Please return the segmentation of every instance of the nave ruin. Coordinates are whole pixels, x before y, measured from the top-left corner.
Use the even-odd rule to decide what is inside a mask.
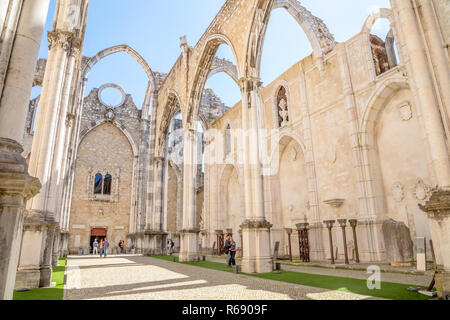
[[[449,67],[450,5],[447,0],[391,0],[391,8],[369,16],[358,34],[338,44],[327,25],[296,0],[227,0],[196,45],[190,46],[186,37],[180,38],[180,56],[167,74],[158,72],[131,46],[123,44],[104,49],[90,58],[82,55],[89,0],[58,0],[47,58],[37,60],[50,0],[0,0],[0,241],[0,299],[12,299],[13,289],[49,287],[52,267],[61,256],[90,254],[93,238],[109,238],[112,248],[122,239],[130,251],[146,255],[166,255],[168,238],[174,240],[180,261],[198,261],[201,255],[217,252],[226,233],[232,233],[237,243],[244,273],[272,272],[274,244],[279,243],[279,256],[314,261],[345,260],[405,265],[413,263],[422,252],[420,242],[426,243],[425,260],[434,260],[427,241],[432,240],[437,267],[437,288],[440,296],[450,291],[450,170],[449,151],[450,71]],[[273,10],[284,9],[297,21],[311,43],[312,53],[285,71],[273,83],[261,83],[261,60],[266,31]],[[137,61],[149,79],[143,105],[137,107],[134,97],[114,82],[86,91],[89,74],[103,58],[124,52]],[[227,73],[241,89],[241,102],[228,107],[205,82],[216,73]],[[370,32],[378,19],[388,19],[391,29],[384,40]],[[115,106],[103,99],[105,90],[116,90],[121,97]],[[234,62],[216,56],[220,46],[226,46],[233,52]],[[30,93],[33,86],[42,87],[40,96],[30,101]]]

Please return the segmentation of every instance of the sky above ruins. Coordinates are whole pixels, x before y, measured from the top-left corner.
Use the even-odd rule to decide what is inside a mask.
[[[151,0],[91,0],[83,52],[84,56],[92,56],[103,49],[120,44],[127,44],[140,53],[149,64],[153,71],[168,73],[180,54],[180,37],[186,34],[189,44],[194,47],[226,0],[167,0],[163,1]],[[261,77],[264,84],[268,84],[297,62],[311,54],[312,50],[305,33],[285,9],[277,9],[272,14],[267,32],[263,51]],[[361,31],[364,23],[368,16],[379,8],[390,7],[389,0],[301,0],[301,4],[324,21],[338,42],[346,41]],[[141,108],[148,80],[145,73],[137,62],[125,53],[118,53],[102,60],[90,72],[86,94],[93,88],[112,82],[119,85],[132,95],[137,106]],[[210,78],[206,85],[214,90],[226,105],[232,106],[240,100],[240,92],[233,80],[223,73]],[[387,21],[380,21],[374,28],[373,33],[385,36],[389,28]],[[217,57],[234,60],[231,51],[225,46],[220,46]],[[46,26],[46,32],[51,29],[56,0],[52,0]],[[40,58],[46,58],[48,53],[48,43],[45,32],[41,45]],[[112,102],[119,97],[112,91],[104,99]],[[34,89],[31,96],[39,94],[39,89]]]

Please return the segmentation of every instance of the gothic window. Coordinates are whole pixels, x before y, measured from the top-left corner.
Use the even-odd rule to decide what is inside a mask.
[[[277,96],[278,117],[278,122],[279,128],[286,127],[289,123],[289,113],[287,99],[287,93],[286,89],[283,85],[279,90]]]
[[[94,194],[102,194],[102,190],[103,176],[100,174],[96,174],[94,184]]]
[[[225,131],[225,156],[228,156],[231,152],[231,127],[228,123],[228,125]]]
[[[111,190],[112,176],[110,174],[106,174],[108,175],[105,175],[103,186],[103,194],[106,195],[111,195]]]

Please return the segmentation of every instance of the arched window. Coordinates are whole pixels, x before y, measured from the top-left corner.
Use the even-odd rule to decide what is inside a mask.
[[[228,123],[228,125],[225,131],[225,156],[228,156],[231,152],[231,127]]]
[[[103,178],[102,174],[98,173],[95,177],[94,188],[94,194],[102,194],[102,188]]]
[[[105,175],[103,186],[103,194],[106,195],[111,195],[111,191],[112,177],[110,174],[106,174],[108,175]]]
[[[277,97],[278,116],[278,120],[279,128],[286,127],[289,123],[289,116],[288,103],[286,90],[287,89],[283,86],[282,85],[278,92]]]

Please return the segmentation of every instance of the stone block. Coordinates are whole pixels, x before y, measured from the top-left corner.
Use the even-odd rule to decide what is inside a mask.
[[[409,228],[402,222],[398,222],[391,219],[383,222],[382,229],[385,244],[386,256],[387,261],[394,265],[401,265],[410,264],[414,259],[413,246],[414,246],[412,241]]]

